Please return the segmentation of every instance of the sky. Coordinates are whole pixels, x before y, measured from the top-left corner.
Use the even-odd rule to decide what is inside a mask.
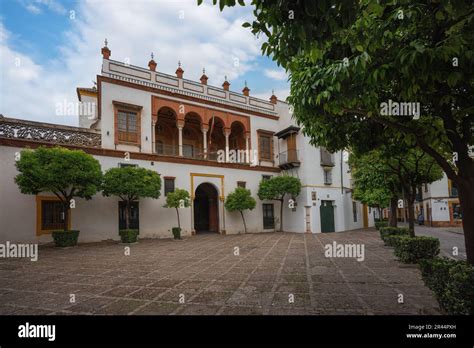
[[[227,8],[222,12],[208,0],[198,7],[195,0],[0,0],[0,114],[8,117],[60,124],[78,125],[77,116],[55,115],[58,104],[77,102],[76,87],[92,87],[101,68],[102,58],[100,51],[107,39],[112,59],[147,68],[152,51],[157,65],[157,71],[174,75],[180,60],[184,71],[184,78],[198,81],[205,67],[209,85],[221,86],[226,75],[231,84],[230,89],[240,93],[246,80],[252,96],[268,100],[273,90],[281,101],[289,95],[289,85],[285,71],[269,58],[261,55],[262,38],[254,37],[248,28],[243,28],[242,23],[253,19],[251,6]]]

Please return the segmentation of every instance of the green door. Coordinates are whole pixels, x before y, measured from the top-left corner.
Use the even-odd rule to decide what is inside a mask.
[[[335,230],[334,219],[334,208],[332,204],[332,201],[322,201],[320,208],[321,224],[321,232],[334,232]]]

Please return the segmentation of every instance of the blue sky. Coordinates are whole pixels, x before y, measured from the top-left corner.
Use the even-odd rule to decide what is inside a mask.
[[[205,66],[210,85],[220,86],[227,74],[232,90],[241,92],[246,79],[252,95],[266,99],[270,97],[272,88],[280,99],[287,98],[289,86],[285,72],[270,59],[261,56],[260,47],[262,40],[254,37],[249,30],[241,27],[242,23],[252,18],[251,7],[235,7],[221,12],[208,1],[198,7],[195,0],[85,0],[81,1],[63,0],[0,0],[0,114],[10,117],[73,125],[77,124],[77,117],[55,116],[55,105],[64,101],[76,101],[75,87],[92,87],[92,82],[100,71],[101,59],[100,50],[106,37],[114,60],[129,60],[131,64],[146,67],[152,51],[160,71],[174,75],[179,59],[182,63],[185,78],[198,80]]]

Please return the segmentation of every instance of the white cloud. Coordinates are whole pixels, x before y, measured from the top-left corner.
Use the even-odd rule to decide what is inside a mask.
[[[288,77],[287,76],[286,72],[283,70],[277,70],[269,69],[265,69],[264,72],[265,76],[275,80],[287,80]]]
[[[240,9],[234,12],[239,17],[231,16],[232,12],[221,13],[217,7],[205,4],[198,7],[194,1],[99,1],[89,0],[78,3],[75,16],[67,33],[57,33],[64,36],[64,44],[59,48],[60,54],[53,60],[45,62],[35,62],[26,55],[13,50],[9,35],[0,22],[1,56],[0,113],[12,117],[67,124],[77,124],[77,117],[55,117],[55,105],[64,101],[78,101],[75,90],[77,86],[91,87],[101,68],[101,58],[100,49],[103,45],[104,37],[108,39],[113,59],[122,61],[126,58],[130,58],[130,64],[146,67],[153,51],[158,65],[157,70],[174,75],[179,60],[181,60],[185,78],[198,80],[205,66],[210,85],[220,86],[226,74],[230,81],[256,68],[256,61],[260,54],[261,41],[255,38],[249,30],[241,27],[241,23],[250,19],[251,11]],[[57,11],[62,11],[55,1],[40,0],[33,2]],[[15,66],[15,58],[19,58],[22,63],[19,67]]]
[[[64,15],[66,12],[66,10],[62,4],[55,0],[19,0],[20,4],[31,13],[35,14],[39,14],[43,12],[42,9],[45,8],[58,14]]]

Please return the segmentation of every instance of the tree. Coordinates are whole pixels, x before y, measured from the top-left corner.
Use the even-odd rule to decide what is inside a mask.
[[[437,165],[435,160],[422,151],[417,148],[403,148],[398,144],[386,144],[385,146],[360,156],[351,159],[356,167],[354,175],[356,182],[359,181],[361,188],[370,192],[372,190],[379,190],[383,181],[385,181],[385,187],[391,194],[389,197],[402,193],[407,202],[409,227],[410,234],[414,237],[414,204],[416,197],[417,190],[421,185],[430,183],[442,178],[442,169]],[[391,186],[392,190],[388,190]]]
[[[402,191],[398,179],[395,175],[388,173],[386,165],[380,158],[379,153],[372,153],[358,154],[352,153],[349,159],[349,163],[351,168],[351,175],[354,181],[353,197],[361,202],[379,209],[379,215],[381,218],[381,209],[390,205],[390,210],[389,225],[393,227],[397,227],[397,203]]]
[[[43,192],[52,192],[61,202],[63,207],[64,231],[68,230],[68,222],[70,208],[75,206],[73,199],[77,197],[89,200],[99,189],[101,184],[102,174],[100,164],[95,158],[81,150],[71,150],[60,147],[48,148],[44,147],[40,147],[35,150],[25,150],[21,152],[20,158],[16,163],[16,167],[20,173],[15,177],[15,181],[23,194],[37,194]]]
[[[463,225],[468,263],[474,264],[474,161],[472,157],[474,110],[472,103],[474,60],[474,8],[470,0],[424,1],[420,0],[380,2],[374,0],[333,2],[329,0],[303,1],[282,0],[277,2],[253,0],[255,18],[252,23],[243,23],[256,35],[265,34],[266,39],[262,46],[262,52],[272,57],[290,73],[291,91],[288,100],[293,106],[296,119],[314,144],[323,145],[333,152],[347,147],[371,149],[384,142],[387,136],[396,137],[402,142],[414,142],[416,146],[433,158],[458,188],[460,202],[463,212]],[[418,116],[412,112],[412,118],[383,114],[383,104],[393,101],[410,103],[419,108]],[[235,6],[236,0],[219,0],[220,7]]]
[[[263,180],[260,182],[258,191],[257,196],[262,200],[276,200],[280,201],[280,231],[283,231],[283,207],[285,196],[289,194],[293,197],[295,197],[300,194],[301,188],[301,183],[299,178],[284,175],[282,176],[275,176],[269,179]]]
[[[225,207],[229,212],[235,211],[239,211],[243,221],[245,234],[247,231],[245,220],[243,213],[244,210],[253,210],[256,205],[256,201],[251,195],[250,190],[241,187],[237,187],[233,192],[229,193],[226,199],[225,203]]]
[[[131,202],[147,197],[156,199],[160,197],[161,181],[160,175],[155,171],[137,167],[120,167],[118,168],[111,168],[105,172],[102,187],[104,196],[118,196],[125,204],[125,229],[130,230],[130,222]]]
[[[190,206],[190,199],[188,191],[187,191],[183,189],[175,189],[175,191],[173,192],[169,192],[166,197],[166,203],[164,207],[169,208],[175,208],[176,210],[178,221],[178,228],[181,229],[180,224],[179,209],[182,208],[186,208]]]

